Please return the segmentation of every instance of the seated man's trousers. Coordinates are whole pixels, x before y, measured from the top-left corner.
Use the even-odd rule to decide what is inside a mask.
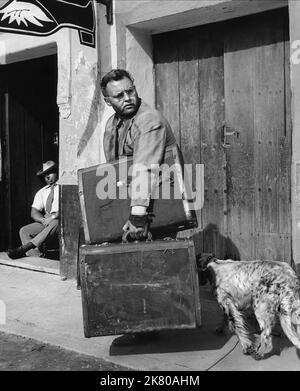
[[[58,236],[59,224],[59,220],[54,218],[46,228],[42,223],[35,222],[22,227],[19,232],[20,238],[23,245],[29,243],[27,242],[32,242],[39,250],[43,244],[51,242],[57,240]],[[33,255],[32,250],[28,251],[28,255]]]

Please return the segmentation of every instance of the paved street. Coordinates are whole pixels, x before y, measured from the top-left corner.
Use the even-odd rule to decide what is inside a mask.
[[[274,348],[264,360],[256,361],[252,357],[243,355],[237,337],[228,333],[216,334],[215,329],[221,318],[221,314],[215,301],[208,290],[201,290],[200,294],[203,326],[197,329],[167,330],[161,332],[159,340],[135,346],[116,347],[111,344],[118,336],[114,335],[85,339],[83,331],[81,292],[76,289],[76,283],[73,279],[64,281],[57,275],[0,265],[0,298],[6,306],[6,322],[0,326],[1,336],[14,334],[16,339],[8,339],[8,344],[3,344],[0,337],[0,344],[7,347],[1,349],[0,363],[1,369],[17,369],[18,364],[22,370],[29,369],[35,371],[46,369],[60,370],[79,368],[76,370],[114,370],[122,368],[144,371],[195,371],[199,372],[204,371],[300,371],[300,354],[285,337],[273,337]],[[14,349],[12,341],[18,345],[23,340],[24,345]],[[34,361],[37,354],[39,359]]]
[[[103,360],[57,347],[31,339],[0,332],[0,371],[111,371],[128,370],[127,368],[107,362]]]

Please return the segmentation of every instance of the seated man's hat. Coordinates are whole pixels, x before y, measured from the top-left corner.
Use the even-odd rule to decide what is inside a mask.
[[[43,166],[42,170],[38,171],[36,175],[39,176],[47,174],[50,171],[57,169],[57,166],[55,162],[50,160],[44,163],[43,162]]]

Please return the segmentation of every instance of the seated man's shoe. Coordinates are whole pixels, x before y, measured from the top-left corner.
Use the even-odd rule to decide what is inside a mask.
[[[142,332],[134,334],[126,334],[113,340],[112,345],[113,346],[131,346],[143,344],[156,341],[159,339],[159,332],[155,331],[151,332]]]
[[[17,248],[8,250],[8,256],[12,259],[17,259],[22,258],[26,256],[26,252],[30,250],[31,249],[35,248],[35,246],[32,242],[28,242],[28,243]]]
[[[26,252],[22,248],[22,246],[14,249],[9,249],[7,255],[12,259],[17,259],[22,258],[26,256]]]

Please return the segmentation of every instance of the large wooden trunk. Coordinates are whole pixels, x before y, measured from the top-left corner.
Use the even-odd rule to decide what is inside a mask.
[[[87,244],[117,241],[121,239],[123,233],[122,229],[129,216],[131,200],[129,196],[132,178],[130,174],[132,165],[132,157],[126,157],[116,161],[78,170],[79,192],[85,239]],[[196,227],[198,222],[193,207],[193,203],[189,198],[187,178],[183,179],[183,162],[178,146],[168,148],[165,155],[164,167],[170,168],[169,175],[161,176],[155,199],[151,200],[150,211],[155,216],[151,225],[151,232],[160,235]],[[110,179],[111,192],[105,200],[99,191],[99,184],[101,180],[108,181]],[[170,193],[164,191],[170,189]]]
[[[201,324],[200,304],[194,245],[192,240],[161,240],[151,242],[123,244],[95,245],[82,245],[79,252],[81,267],[81,286],[83,310],[84,332],[86,337],[113,335],[137,332],[181,328],[193,328]]]

